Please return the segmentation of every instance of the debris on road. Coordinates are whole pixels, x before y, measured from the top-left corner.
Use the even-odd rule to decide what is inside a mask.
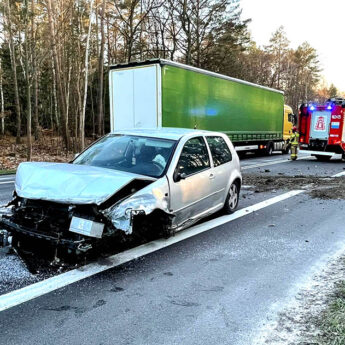
[[[320,177],[303,175],[297,176],[269,176],[265,177],[253,174],[251,175],[245,175],[244,180],[245,184],[255,186],[255,193],[265,192],[269,191],[290,189],[307,189],[311,197],[322,199],[345,199],[345,178]]]
[[[29,272],[27,268],[20,258],[14,253],[8,253],[7,248],[1,248],[0,251],[0,295],[14,289],[17,289],[26,285],[33,283],[37,281],[37,277]]]

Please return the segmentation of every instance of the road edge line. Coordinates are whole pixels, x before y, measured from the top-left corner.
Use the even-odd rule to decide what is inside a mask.
[[[337,178],[345,175],[345,171],[344,171],[342,172],[341,172],[331,176],[333,178]]]
[[[241,166],[241,170],[246,170],[251,169],[258,168],[266,166],[280,164],[289,162],[293,162],[289,159],[280,159],[282,160],[277,160],[270,162],[261,163],[250,165]],[[313,157],[309,156],[306,156],[308,157],[303,157],[296,159],[299,160],[308,160]]]

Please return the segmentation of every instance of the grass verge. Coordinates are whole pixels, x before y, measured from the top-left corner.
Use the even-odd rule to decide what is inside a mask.
[[[3,175],[11,174],[15,174],[16,172],[16,170],[14,169],[6,169],[4,170],[0,170],[0,176]]]
[[[328,308],[323,314],[320,320],[320,332],[316,340],[316,344],[321,345],[345,345],[345,280],[339,284],[331,303]]]

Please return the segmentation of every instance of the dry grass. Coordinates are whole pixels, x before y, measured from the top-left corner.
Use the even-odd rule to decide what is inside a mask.
[[[317,339],[317,344],[322,345],[345,345],[345,280],[339,284],[333,300],[326,311],[324,312],[320,321],[320,328],[321,332]]]
[[[32,149],[32,161],[61,162],[67,162],[73,159],[74,155],[74,151],[66,152],[61,138],[56,136],[44,135],[38,140],[33,142]],[[22,137],[22,144],[17,145],[14,137],[4,136],[6,137],[0,137],[0,174],[9,173],[15,171],[20,163],[27,161],[27,155],[26,138]],[[87,144],[91,143],[91,139],[87,139]],[[74,141],[72,139],[72,147],[73,146]]]

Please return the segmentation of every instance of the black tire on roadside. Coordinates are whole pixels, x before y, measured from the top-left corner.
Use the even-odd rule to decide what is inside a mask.
[[[240,188],[239,183],[235,181],[231,185],[223,208],[225,213],[227,214],[231,214],[234,213],[238,205],[239,201],[239,196]]]

